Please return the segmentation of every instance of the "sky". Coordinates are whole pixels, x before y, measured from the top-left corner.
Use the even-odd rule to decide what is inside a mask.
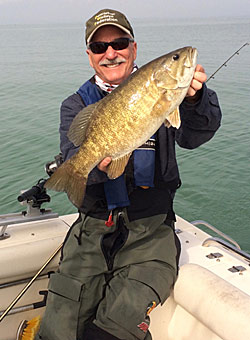
[[[250,0],[0,0],[0,24],[18,24],[63,23],[79,23],[85,21],[99,10],[103,8],[117,9],[125,13],[128,18],[146,18],[153,17],[169,18],[173,19],[178,18],[233,17],[239,17],[244,16],[250,19]]]

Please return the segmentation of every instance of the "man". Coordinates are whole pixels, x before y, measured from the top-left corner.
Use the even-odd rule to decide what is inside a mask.
[[[167,299],[177,277],[180,246],[174,231],[175,215],[173,209],[173,200],[176,189],[181,185],[175,155],[175,140],[181,147],[192,149],[211,139],[220,125],[221,113],[216,94],[205,86],[206,75],[202,66],[198,65],[186,98],[180,106],[182,124],[180,129],[161,127],[150,141],[150,147],[154,152],[153,171],[153,185],[146,186],[136,185],[135,169],[140,168],[144,172],[144,162],[132,155],[125,170],[123,184],[108,180],[106,171],[111,159],[106,157],[89,175],[86,193],[78,219],[71,228],[67,236],[63,247],[59,271],[51,276],[46,312],[37,339],[52,340],[118,340],[151,339],[149,328],[149,314],[153,308]],[[78,149],[67,138],[68,130],[73,119],[80,110],[104,97],[138,68],[134,63],[136,58],[137,48],[132,27],[124,15],[116,10],[105,9],[100,11],[86,22],[86,39],[89,62],[95,72],[95,76],[82,85],[79,90],[64,101],[61,108],[61,122],[60,126],[61,146],[64,161],[72,156]],[[149,155],[145,144],[143,150],[146,160]],[[126,186],[123,192],[124,180]]]

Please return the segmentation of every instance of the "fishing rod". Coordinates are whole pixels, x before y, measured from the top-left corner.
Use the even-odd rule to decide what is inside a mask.
[[[250,45],[248,42],[244,44],[236,51],[220,66],[208,79],[206,82],[208,82],[211,78],[214,79],[214,75],[224,66],[226,67],[227,66],[227,62],[231,60],[235,55],[239,55],[239,51],[245,47],[245,46]]]

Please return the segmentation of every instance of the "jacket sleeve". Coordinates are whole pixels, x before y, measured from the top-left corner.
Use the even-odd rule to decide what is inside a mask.
[[[69,139],[67,135],[71,124],[74,118],[78,112],[82,110],[85,106],[81,98],[78,94],[74,94],[64,100],[61,106],[60,115],[60,126],[59,130],[60,136],[60,149],[63,157],[63,161],[65,161],[72,157],[79,149],[79,147],[76,147]],[[104,182],[108,180],[106,173],[102,172],[96,167],[89,173],[87,185],[96,184]]]
[[[201,97],[197,103],[193,104],[190,103],[185,99],[180,106],[181,126],[176,132],[176,140],[179,146],[185,148],[189,149],[193,149],[201,145],[211,139],[220,126],[221,122],[221,116],[222,116],[218,100],[216,93],[212,90],[207,88],[205,84],[203,84],[202,92]]]
[[[71,124],[74,118],[77,114],[78,112],[84,108],[84,105],[80,98],[80,96],[76,94],[73,94],[65,100],[63,102],[61,106],[60,115],[60,126],[59,130],[60,136],[60,147],[63,158],[63,161],[65,161],[71,157],[78,151],[79,147],[76,147],[68,138],[67,134],[69,130]]]

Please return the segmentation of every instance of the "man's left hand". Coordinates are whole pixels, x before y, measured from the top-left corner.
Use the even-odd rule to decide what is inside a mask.
[[[201,89],[204,82],[206,82],[207,78],[207,76],[203,67],[203,66],[198,64],[196,67],[193,78],[192,80],[188,91],[186,97],[193,97],[196,93],[197,91]]]

